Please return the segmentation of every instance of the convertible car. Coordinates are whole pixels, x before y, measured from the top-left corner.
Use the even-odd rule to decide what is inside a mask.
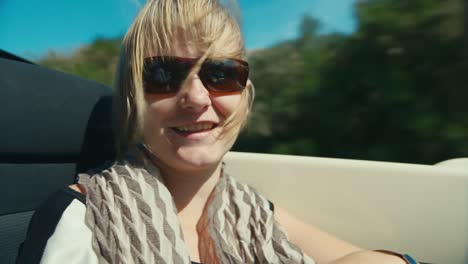
[[[468,159],[464,158],[445,161],[432,165],[407,164],[371,161],[232,152],[226,156],[227,169],[230,174],[255,187],[273,201],[304,220],[346,240],[365,248],[374,249],[386,249],[412,254],[418,261],[445,264],[468,264]],[[19,248],[25,237],[29,221],[36,208],[52,193],[61,187],[74,183],[76,174],[113,159],[114,155],[111,121],[112,92],[110,88],[97,83],[39,66],[5,52],[0,52],[0,124],[0,174],[2,190],[0,194],[0,263],[14,263]]]

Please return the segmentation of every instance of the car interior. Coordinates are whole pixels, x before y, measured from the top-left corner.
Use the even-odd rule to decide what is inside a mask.
[[[34,211],[47,197],[60,188],[74,183],[76,174],[113,159],[114,154],[111,118],[112,91],[108,87],[74,76],[42,67],[20,59],[13,55],[7,57],[3,51],[0,60],[0,121],[0,173],[3,190],[0,194],[0,263],[14,263],[19,246],[24,239],[29,221]]]
[[[230,152],[225,159],[228,173],[253,186],[277,205],[286,209],[306,222],[317,226],[343,239],[367,249],[386,249],[410,254],[419,261],[433,263],[468,263],[468,167],[466,159],[443,162],[435,165],[426,165],[266,154]],[[0,196],[0,263],[14,263],[18,250],[26,234],[29,221],[34,211],[47,197],[60,188],[74,183],[77,174],[113,160],[115,156],[112,114],[112,89],[101,84],[34,64],[3,51],[0,60],[0,175],[2,182]]]

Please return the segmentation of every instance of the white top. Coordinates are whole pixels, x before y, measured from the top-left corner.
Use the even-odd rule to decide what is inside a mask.
[[[48,239],[40,264],[62,264],[66,261],[67,264],[98,264],[98,259],[92,248],[92,232],[85,223],[85,217],[86,207],[83,203],[76,199],[74,199],[66,209],[57,225],[54,234]]]

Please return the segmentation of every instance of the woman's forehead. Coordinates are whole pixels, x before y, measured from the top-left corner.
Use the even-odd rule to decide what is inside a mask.
[[[202,45],[193,41],[182,41],[176,40],[171,43],[169,50],[162,50],[158,51],[154,49],[146,53],[145,57],[164,56],[173,56],[189,58],[199,58],[205,55],[208,57],[215,58],[240,57],[238,49],[233,49],[232,47],[226,46],[222,49],[222,43],[213,43],[213,46],[211,47],[207,44]]]
[[[202,47],[202,45],[197,44],[193,41],[180,39],[177,39],[173,41],[171,46],[171,50],[165,52],[170,54],[160,54],[163,55],[174,56],[192,58],[196,58],[201,57],[206,53],[207,49],[207,47]]]

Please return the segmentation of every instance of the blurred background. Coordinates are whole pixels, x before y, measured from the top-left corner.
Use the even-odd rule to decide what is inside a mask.
[[[250,122],[233,149],[242,151],[430,164],[451,158],[468,156],[468,0],[414,0],[408,1],[384,0],[239,0],[243,28],[256,91],[256,99]],[[45,66],[74,74],[106,84],[112,84],[121,39],[139,8],[139,0],[83,0],[79,1],[39,0],[20,1],[12,0],[0,0],[0,48]]]

